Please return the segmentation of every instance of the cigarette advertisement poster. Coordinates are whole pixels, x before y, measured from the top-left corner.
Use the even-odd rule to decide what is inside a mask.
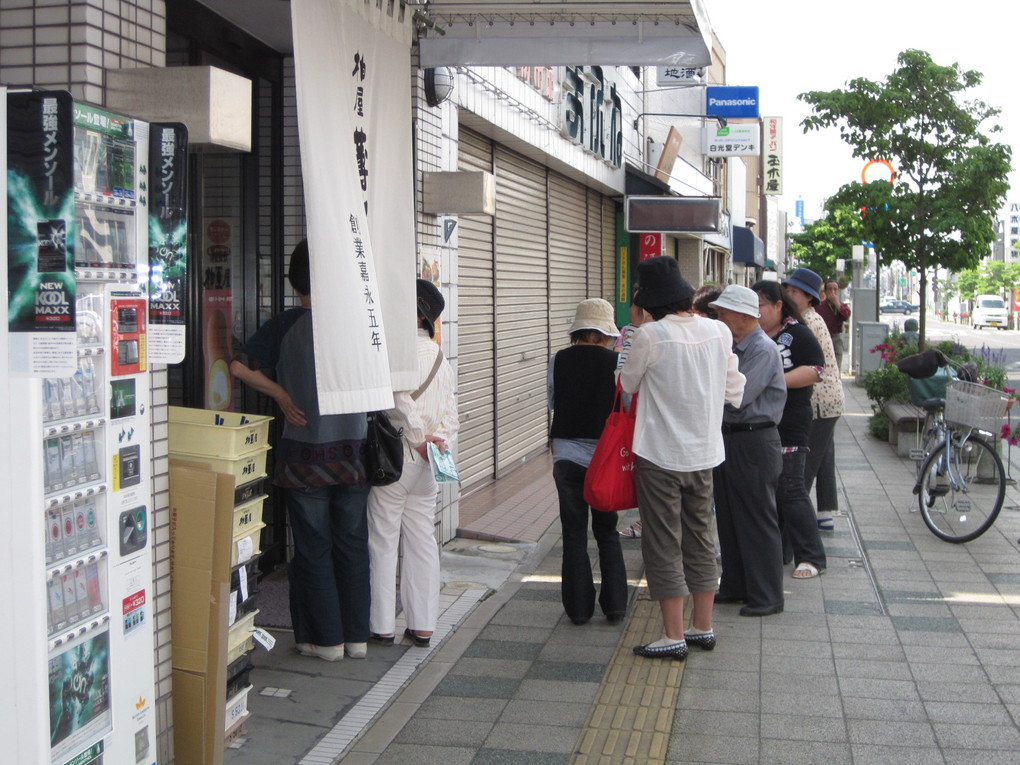
[[[187,192],[188,136],[186,127],[181,124],[158,124],[151,125],[149,152],[150,182],[149,209],[149,359],[156,363],[179,363],[185,356],[185,280],[187,268]]]
[[[51,753],[54,761],[61,761],[104,735],[112,729],[112,716],[110,704],[110,667],[109,630],[104,630],[49,658],[49,680],[50,734]]]
[[[66,91],[16,93],[8,95],[7,110],[8,144],[7,212],[8,230],[8,328],[11,333],[11,372],[45,376],[60,370],[73,375],[76,365],[75,328],[74,216],[73,101]]]

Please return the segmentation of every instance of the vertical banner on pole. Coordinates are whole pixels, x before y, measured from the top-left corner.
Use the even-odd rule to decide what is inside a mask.
[[[48,377],[72,376],[77,368],[75,305],[77,284],[74,268],[74,223],[73,102],[69,92],[21,92],[8,96],[8,179],[7,202],[8,236],[8,329],[10,333],[10,370],[14,374]]]
[[[182,362],[185,354],[185,336],[186,298],[185,279],[187,268],[187,202],[188,134],[185,125],[164,123],[150,125],[148,156],[150,185],[149,194],[149,229],[148,233],[149,287],[149,356],[150,362],[170,364]]]
[[[781,195],[783,191],[783,155],[782,132],[782,117],[764,117],[763,122],[763,167],[764,183],[763,194],[768,195]]]
[[[359,412],[392,407],[392,390],[416,388],[415,357],[415,261],[409,67],[412,13],[396,4],[365,3],[360,0],[293,0],[291,4],[295,55],[299,128],[312,276],[312,306],[320,410],[324,413]]]

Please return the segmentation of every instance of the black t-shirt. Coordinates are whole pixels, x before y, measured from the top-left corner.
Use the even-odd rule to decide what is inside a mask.
[[[806,325],[799,323],[791,323],[782,327],[774,339],[780,349],[784,374],[799,366],[824,367],[824,358],[822,350],[812,331]],[[813,385],[800,388],[788,389],[786,405],[778,429],[783,446],[807,446],[810,426],[812,419],[811,397]]]

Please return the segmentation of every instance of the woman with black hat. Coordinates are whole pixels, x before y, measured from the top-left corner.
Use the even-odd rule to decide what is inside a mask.
[[[685,659],[689,642],[709,651],[716,645],[711,620],[718,577],[712,509],[713,499],[712,469],[724,459],[721,426],[724,403],[740,404],[745,382],[732,349],[732,336],[725,324],[692,313],[693,288],[681,275],[676,260],[666,256],[647,259],[638,265],[639,288],[633,302],[645,311],[644,321],[634,335],[632,347],[620,375],[624,391],[638,394],[633,452],[636,456],[635,480],[642,530],[641,543],[650,597],[660,603],[665,635],[659,640],[633,648],[638,656]],[[684,604],[689,593],[694,601],[691,629],[684,630]]]
[[[416,646],[427,647],[439,616],[440,564],[438,547],[434,534],[434,518],[438,488],[428,458],[428,443],[433,441],[440,450],[446,450],[458,427],[458,416],[454,390],[454,372],[434,339],[436,321],[445,307],[445,301],[439,290],[429,281],[417,279],[417,354],[419,378],[423,383],[418,391],[399,391],[394,394],[395,408],[388,413],[395,427],[402,427],[404,436],[404,461],[402,474],[398,482],[385,486],[373,486],[368,501],[369,550],[371,573],[370,641],[384,645],[394,644],[398,551],[401,563],[400,592],[407,627],[404,634]]]

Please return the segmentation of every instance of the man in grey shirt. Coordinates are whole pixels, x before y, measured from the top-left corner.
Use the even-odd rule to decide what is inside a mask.
[[[722,575],[715,603],[746,603],[740,610],[741,616],[764,616],[782,612],[784,607],[783,584],[782,543],[775,497],[777,482],[782,469],[782,447],[776,426],[781,420],[786,400],[786,387],[779,348],[759,327],[758,295],[746,287],[730,284],[712,305],[732,333],[740,371],[746,379],[741,407],[725,406],[722,427],[726,458],[714,471],[714,495],[722,561]]]

